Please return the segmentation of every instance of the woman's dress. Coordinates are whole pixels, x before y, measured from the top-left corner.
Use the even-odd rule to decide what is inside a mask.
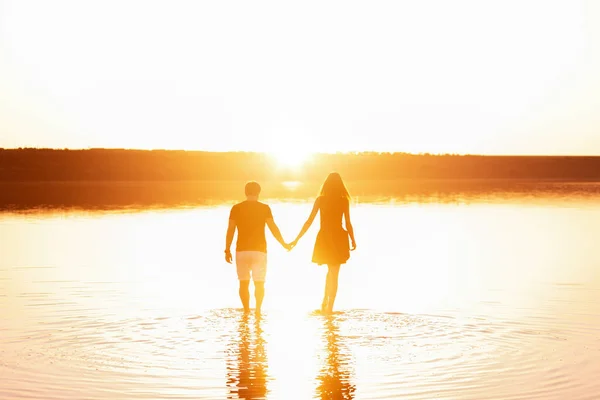
[[[349,241],[349,237],[348,232],[342,227],[342,221],[344,212],[349,206],[349,200],[343,196],[338,198],[332,197],[322,196],[319,198],[320,204],[320,229],[317,235],[312,258],[312,262],[321,265],[325,264],[330,265],[338,265],[343,264],[350,258]]]

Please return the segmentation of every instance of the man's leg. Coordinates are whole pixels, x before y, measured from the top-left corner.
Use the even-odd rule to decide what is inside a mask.
[[[250,308],[249,304],[250,298],[249,292],[250,274],[249,253],[241,251],[243,252],[236,252],[236,264],[237,274],[239,282],[239,296],[243,306],[245,312],[249,312]]]
[[[264,281],[254,281],[255,290],[256,308],[256,314],[261,314],[261,309],[264,297],[265,289],[264,285]]]
[[[239,283],[239,294],[242,304],[243,304],[244,312],[248,312],[250,311],[249,300],[250,302],[249,285],[250,281],[248,280],[240,280]]]
[[[255,289],[256,309],[256,313],[257,315],[261,314],[261,310],[264,297],[265,293],[265,282],[267,267],[267,257],[266,253],[256,252],[254,256],[252,267],[252,275]]]

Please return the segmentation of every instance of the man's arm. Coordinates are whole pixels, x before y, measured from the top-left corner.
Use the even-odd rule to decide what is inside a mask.
[[[234,236],[236,228],[236,224],[235,220],[231,219],[229,219],[229,223],[226,235],[225,257],[226,261],[226,262],[231,263],[232,261],[232,257],[230,249]]]
[[[289,250],[289,246],[288,245],[284,240],[282,236],[278,227],[274,221],[273,218],[267,218],[266,222],[271,232],[277,241],[285,248]]]

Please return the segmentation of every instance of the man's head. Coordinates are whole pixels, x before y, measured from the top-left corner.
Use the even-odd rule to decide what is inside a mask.
[[[249,181],[245,186],[245,195],[248,197],[258,197],[261,191],[261,187],[258,183],[254,181]]]

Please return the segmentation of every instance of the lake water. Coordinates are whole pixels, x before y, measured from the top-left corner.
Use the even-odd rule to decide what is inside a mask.
[[[530,196],[497,193],[472,200],[356,202],[351,210],[358,247],[341,271],[336,313],[329,318],[316,314],[322,294],[326,269],[309,263],[317,227],[316,223],[293,251],[287,253],[270,237],[269,267],[263,317],[243,316],[239,309],[235,268],[222,260],[229,204],[168,209],[95,211],[50,209],[0,212],[0,399],[313,399],[600,399],[600,197],[597,185],[588,191]],[[269,202],[285,238],[292,241],[311,209],[310,201]]]

